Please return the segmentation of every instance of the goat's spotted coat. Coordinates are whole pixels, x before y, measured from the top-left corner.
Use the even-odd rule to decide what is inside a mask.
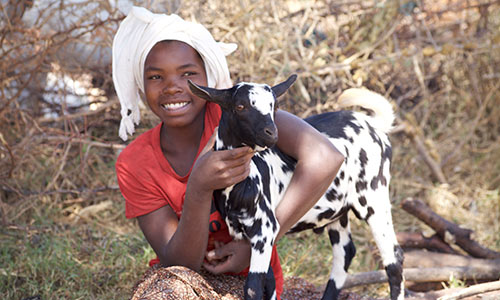
[[[333,248],[333,266],[323,299],[336,299],[347,276],[347,271],[356,250],[351,238],[348,213],[351,209],[357,217],[368,222],[381,255],[388,275],[392,300],[404,298],[402,269],[403,253],[397,242],[393,227],[389,196],[390,166],[392,151],[387,135],[394,118],[390,104],[380,95],[357,89],[346,93],[346,103],[360,105],[375,112],[374,116],[352,111],[331,112],[307,118],[306,121],[327,137],[344,156],[345,160],[336,177],[320,200],[291,228],[290,233],[312,228],[317,233],[326,230]],[[275,299],[274,277],[269,266],[272,248],[279,230],[279,224],[275,216],[275,209],[281,200],[293,174],[296,161],[273,146],[277,139],[273,116],[275,101],[296,79],[292,77],[285,82],[272,88],[266,85],[241,83],[230,89],[222,91],[191,85],[194,93],[208,100],[219,103],[223,110],[216,142],[216,151],[246,145],[261,150],[253,156],[249,177],[238,184],[215,192],[216,206],[226,221],[232,236],[238,239],[247,238],[251,243],[252,250],[249,274],[245,286],[245,299]]]

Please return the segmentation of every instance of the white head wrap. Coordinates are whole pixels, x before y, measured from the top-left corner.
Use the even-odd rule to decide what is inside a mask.
[[[155,14],[142,7],[133,7],[127,17],[122,21],[114,38],[112,50],[112,69],[114,86],[121,105],[121,112],[122,118],[119,130],[119,136],[126,142],[128,134],[134,134],[134,123],[138,126],[140,119],[139,105],[140,99],[139,90],[144,93],[144,87],[143,76],[146,57],[155,44],[164,40],[174,40],[183,42],[194,48],[201,56],[205,64],[208,86],[214,88],[228,88],[232,86],[225,56],[230,54],[237,48],[236,44],[217,43],[207,29],[202,25],[186,21],[176,15]]]

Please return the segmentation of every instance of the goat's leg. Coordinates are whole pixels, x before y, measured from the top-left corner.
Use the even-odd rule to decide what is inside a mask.
[[[270,264],[272,254],[273,244],[269,242],[270,238],[261,236],[257,236],[250,240],[252,249],[251,250],[251,258],[249,271],[247,279],[245,283],[244,292],[245,300],[259,300],[263,299],[270,300],[276,299],[275,280]]]
[[[270,264],[266,278],[264,292],[264,298],[267,299],[275,299],[277,298],[276,291],[276,284],[273,270],[271,265]]]
[[[347,277],[347,271],[356,252],[354,244],[351,238],[349,222],[347,214],[346,212],[339,220],[332,223],[327,226],[329,238],[332,245],[333,259],[333,265],[329,280],[325,291],[321,300],[336,300],[338,297],[341,289],[344,284]]]
[[[252,252],[249,272],[245,283],[244,292],[245,300],[276,299],[275,285],[274,278],[274,274],[271,274],[272,278],[268,277],[269,269],[271,269],[270,264],[272,250],[272,246],[263,248],[262,252],[252,246]]]
[[[404,256],[402,248],[399,246],[393,226],[389,196],[388,191],[383,193],[385,194],[383,198],[377,195],[379,197],[372,197],[376,203],[372,208],[368,205],[368,209],[371,213],[367,215],[366,220],[370,227],[376,243],[381,255],[383,262],[389,281],[391,300],[400,300],[404,299],[404,288],[403,265]]]

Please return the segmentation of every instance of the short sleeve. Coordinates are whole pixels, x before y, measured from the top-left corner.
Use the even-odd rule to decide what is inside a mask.
[[[165,200],[165,195],[161,195],[154,186],[151,185],[148,174],[144,174],[138,170],[131,170],[129,165],[125,162],[121,161],[119,158],[116,164],[116,171],[118,183],[122,194],[126,201],[125,214],[127,218],[134,218],[151,212],[168,204],[167,198]]]

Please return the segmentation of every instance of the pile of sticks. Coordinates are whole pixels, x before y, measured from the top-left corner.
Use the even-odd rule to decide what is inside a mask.
[[[429,226],[435,231],[434,235],[427,237],[420,233],[401,232],[397,234],[399,243],[405,250],[404,273],[408,295],[407,299],[437,299],[441,300],[464,299],[500,299],[500,253],[496,252],[481,245],[472,239],[472,231],[443,218],[430,209],[425,203],[420,200],[410,198],[402,202],[403,209]],[[376,283],[386,282],[387,278],[384,271],[375,271],[355,274],[348,277],[345,288]],[[457,279],[463,287],[443,289],[443,282],[448,282]],[[483,295],[487,298],[469,298],[479,294]]]

